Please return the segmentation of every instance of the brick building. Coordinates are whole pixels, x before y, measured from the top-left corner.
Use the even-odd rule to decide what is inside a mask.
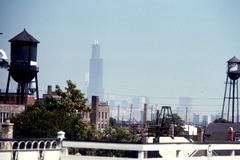
[[[51,98],[49,97],[54,98],[58,99],[59,97],[56,92],[52,90],[52,86],[50,85],[48,85],[47,89],[47,93],[46,93],[42,95],[43,99],[47,98]]]
[[[6,98],[6,94],[5,92],[1,92],[0,90],[0,104],[18,104],[19,101],[20,103],[20,96],[16,93],[8,93],[8,95]],[[26,105],[32,105],[34,104],[36,100],[34,96],[35,95],[25,95],[24,98],[23,104]]]
[[[86,122],[91,122],[89,123],[95,124],[97,129],[102,130],[106,129],[109,125],[109,107],[107,102],[100,102],[98,96],[92,96],[92,104],[88,104],[91,106],[91,112],[80,112],[76,110],[76,114],[82,119]],[[49,85],[46,94],[43,94],[43,99],[48,98],[46,97],[59,98],[59,97],[56,93],[56,92],[52,90],[52,86]]]
[[[24,111],[25,110],[25,106],[24,105],[8,104],[0,104],[0,133],[2,129],[1,126],[2,126],[1,124],[6,121],[6,120],[11,118],[11,117]]]
[[[24,105],[8,104],[0,104],[0,123],[6,120],[7,119],[11,118],[11,117],[24,111],[25,110],[25,106]]]
[[[109,125],[109,107],[107,103],[105,102],[99,102],[99,97],[97,96],[92,96],[92,105],[90,106],[92,106],[91,110],[92,108],[90,115],[90,122],[96,125],[97,129],[102,130],[106,129]]]

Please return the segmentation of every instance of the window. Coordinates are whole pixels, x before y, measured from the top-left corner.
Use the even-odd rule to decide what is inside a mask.
[[[104,112],[102,112],[102,119],[104,119]]]
[[[101,117],[101,112],[99,112],[99,120]]]
[[[9,119],[9,113],[7,112],[0,112],[0,116],[1,122],[4,122],[8,117]]]
[[[107,112],[105,112],[105,119],[107,119]]]

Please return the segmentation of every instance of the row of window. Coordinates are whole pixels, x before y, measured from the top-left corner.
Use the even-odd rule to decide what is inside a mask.
[[[12,101],[16,101],[16,97],[7,97],[7,98],[4,96],[0,96],[0,101],[4,101],[5,100],[10,101],[8,100]]]
[[[108,112],[99,112],[99,119],[104,119],[104,115],[105,115],[105,119],[109,118],[108,117]]]
[[[10,118],[10,113],[8,112],[0,112],[0,118],[1,122],[0,120],[1,123],[5,121],[6,119]]]
[[[107,128],[108,127],[107,124],[98,124],[98,128]]]
[[[88,112],[87,112],[83,112],[82,114],[82,118],[88,119],[89,117],[90,119],[89,114]]]
[[[108,119],[108,112],[98,112],[98,115],[99,119]],[[90,114],[86,112],[84,112],[80,113],[80,114],[82,118],[86,118],[86,119],[90,118],[90,116],[89,118]]]

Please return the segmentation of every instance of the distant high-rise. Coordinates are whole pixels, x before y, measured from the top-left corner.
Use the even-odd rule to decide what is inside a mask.
[[[184,122],[191,122],[192,120],[191,112],[192,106],[192,98],[190,97],[179,97],[179,108],[178,106],[177,111],[180,117],[184,120],[186,121]]]
[[[104,97],[103,80],[103,59],[100,58],[100,45],[99,45],[97,40],[96,39],[94,43],[92,46],[92,56],[90,60],[89,69],[89,83],[87,91],[88,96],[88,100],[91,101],[91,97],[94,96],[98,96],[101,101],[102,101]]]

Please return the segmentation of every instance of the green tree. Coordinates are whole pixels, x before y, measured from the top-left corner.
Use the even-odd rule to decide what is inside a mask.
[[[103,135],[102,140],[106,141],[117,142],[140,142],[141,138],[140,136],[132,134],[129,130],[129,128],[127,128],[116,126],[112,126],[111,128],[111,125],[108,129],[103,132]]]
[[[184,130],[184,122],[178,114],[175,113],[171,116],[173,116],[173,120],[172,122],[172,117],[170,116],[165,117],[164,122],[163,120],[161,117],[160,120],[160,126],[156,128],[160,131],[163,133],[168,134],[172,123],[174,124],[174,131],[176,136],[183,134]],[[156,121],[155,120],[153,121],[149,121],[147,122],[152,131],[156,129],[155,127],[150,127],[156,125]],[[163,127],[162,125],[161,127],[162,121],[163,121]],[[153,134],[155,134],[154,132]]]
[[[175,135],[181,135],[184,131],[184,122],[178,114],[173,114],[174,122],[175,127],[174,128]]]
[[[32,106],[28,106],[25,111],[12,118],[14,124],[14,137],[23,137],[27,138],[32,137],[56,137],[57,131],[63,130],[66,134],[66,138],[69,139],[79,140],[84,139],[90,140],[99,138],[100,134],[93,125],[88,124],[84,122],[76,115],[75,110],[82,111],[88,111],[90,110],[86,103],[87,100],[84,98],[84,94],[76,88],[76,86],[71,80],[67,81],[67,86],[64,91],[58,86],[56,86],[56,91],[59,97],[57,98],[48,98],[41,102],[37,102]]]
[[[221,118],[217,118],[219,119],[215,119],[213,123],[231,123],[225,119]]]

